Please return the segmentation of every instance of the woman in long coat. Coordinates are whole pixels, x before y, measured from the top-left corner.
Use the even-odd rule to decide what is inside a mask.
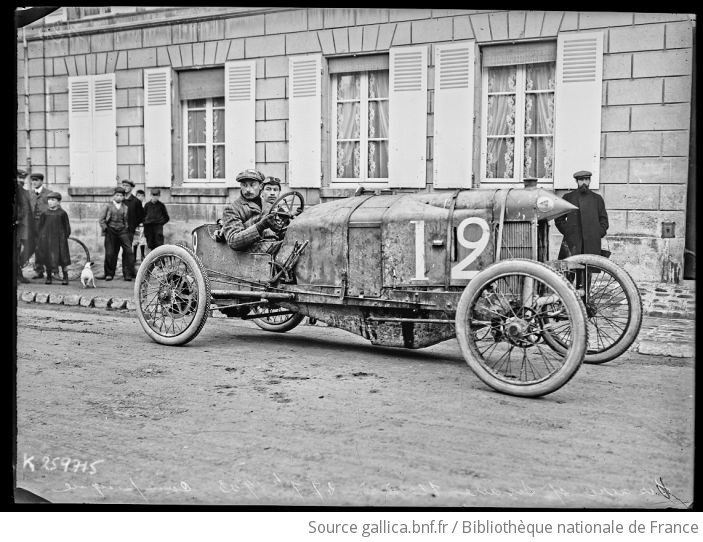
[[[37,264],[46,267],[46,283],[51,284],[53,271],[61,267],[63,274],[62,284],[68,284],[67,268],[71,263],[68,241],[71,231],[69,218],[67,214],[60,206],[61,194],[52,191],[48,196],[49,208],[42,213],[39,222],[39,241],[35,258]]]

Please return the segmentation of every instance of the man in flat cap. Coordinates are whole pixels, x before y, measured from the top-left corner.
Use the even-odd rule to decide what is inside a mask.
[[[33,252],[33,230],[34,224],[33,213],[29,193],[24,189],[24,184],[27,174],[25,170],[18,169],[16,173],[15,203],[14,208],[15,218],[16,264],[17,280],[23,283],[27,283],[30,281],[22,274],[22,268]]]
[[[142,203],[132,192],[135,186],[134,182],[128,179],[122,179],[121,184],[125,194],[123,204],[128,208],[128,213],[127,217],[128,223],[128,236],[131,247],[133,241],[135,232],[138,226],[142,225],[144,221],[144,209]],[[130,274],[126,267],[126,263],[123,256],[122,264],[123,272],[123,276],[127,276]]]
[[[235,250],[258,252],[274,252],[281,244],[277,240],[277,232],[281,227],[274,215],[264,215],[261,194],[264,177],[260,171],[248,169],[239,173],[236,178],[240,185],[240,195],[235,201],[225,206],[223,214],[221,235],[230,247]]]
[[[262,195],[263,209],[265,212],[269,210],[271,206],[279,196],[281,191],[281,182],[279,178],[267,176],[262,184]]]
[[[131,281],[135,277],[133,252],[128,234],[128,207],[123,203],[124,195],[124,189],[119,185],[113,192],[113,200],[102,209],[99,219],[99,223],[105,240],[104,280],[109,281],[113,280],[115,274],[117,261],[120,249],[122,250],[123,270],[123,277],[125,281]]]
[[[34,248],[38,247],[39,221],[41,216],[48,208],[48,195],[50,191],[44,184],[44,176],[42,173],[34,172],[30,174],[30,181],[33,189],[29,191],[30,200],[34,222],[33,243]],[[36,263],[36,256],[34,265],[35,275],[31,278],[36,279],[44,278],[44,267]]]
[[[588,171],[577,171],[574,175],[578,188],[569,192],[563,196],[563,199],[579,208],[554,220],[556,227],[564,236],[558,258],[563,259],[572,255],[581,254],[592,254],[601,255],[601,239],[606,235],[609,225],[607,211],[602,197],[589,189],[592,174]]]

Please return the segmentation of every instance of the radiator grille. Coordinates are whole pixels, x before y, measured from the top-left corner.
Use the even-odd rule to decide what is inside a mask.
[[[505,222],[502,234],[502,243],[500,255],[501,260],[513,258],[525,258],[532,259],[532,222]]]

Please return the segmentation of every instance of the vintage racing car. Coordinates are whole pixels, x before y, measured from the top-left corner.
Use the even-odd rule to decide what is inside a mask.
[[[303,196],[296,191],[282,195],[270,209],[288,226],[277,254],[236,251],[218,240],[216,223],[203,225],[193,230],[191,244],[164,245],[150,252],[139,269],[135,289],[138,318],[149,337],[164,345],[183,345],[196,337],[214,308],[233,318],[251,319],[265,331],[284,332],[296,327],[306,316],[362,336],[378,345],[419,349],[457,336],[464,359],[482,381],[498,391],[519,396],[540,396],[557,390],[572,378],[583,361],[602,364],[626,351],[638,334],[643,316],[640,295],[632,279],[622,268],[602,256],[580,255],[561,261],[548,261],[548,221],[576,208],[552,192],[532,186],[523,188],[458,190],[452,193],[390,193],[375,191],[312,206],[297,217],[294,210],[304,208]]]

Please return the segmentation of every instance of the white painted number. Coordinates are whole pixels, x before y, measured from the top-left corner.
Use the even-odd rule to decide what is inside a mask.
[[[474,262],[487,246],[490,236],[490,232],[488,224],[485,220],[479,217],[470,217],[463,220],[459,225],[457,229],[457,239],[462,247],[472,250],[464,259],[451,268],[451,279],[470,279],[474,277],[478,274],[479,270],[467,270],[466,268],[473,262]],[[467,240],[464,234],[467,227],[473,224],[477,225],[482,229],[481,237],[476,241]]]
[[[480,271],[476,270],[467,270],[466,268],[479,257],[488,244],[490,236],[489,224],[483,219],[479,217],[468,217],[461,222],[457,229],[457,237],[459,244],[463,247],[472,251],[462,260],[451,268],[451,279],[471,279]],[[415,267],[416,273],[412,280],[427,280],[425,273],[425,223],[422,219],[418,221],[410,221],[410,223],[415,225]],[[470,241],[465,236],[466,228],[472,224],[481,227],[481,237],[476,241]]]
[[[416,276],[411,280],[426,280],[425,271],[425,222],[422,220],[418,221],[410,221],[411,224],[415,224],[415,264]]]

